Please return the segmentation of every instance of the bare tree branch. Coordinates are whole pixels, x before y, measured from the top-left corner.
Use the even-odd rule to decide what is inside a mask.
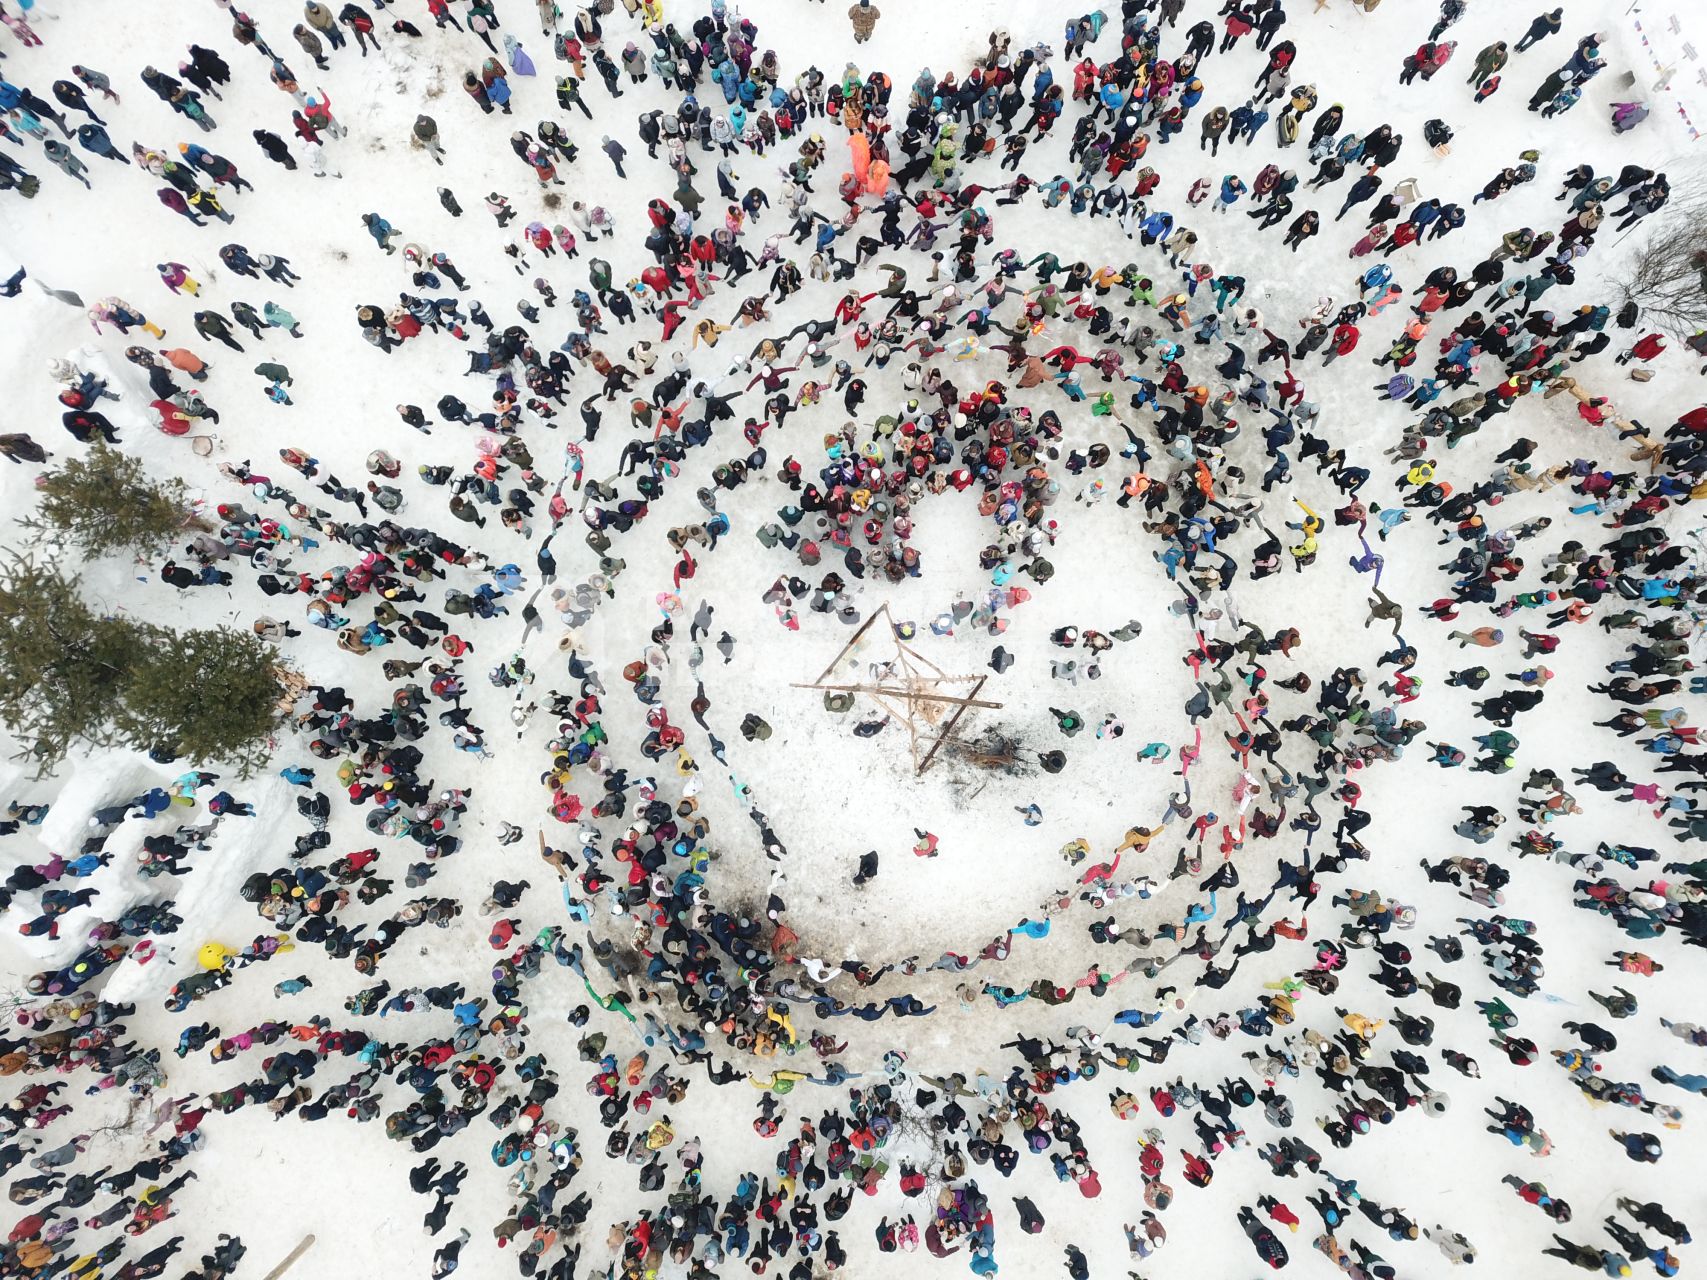
[[[1707,192],[1698,181],[1681,192],[1675,188],[1665,215],[1633,257],[1630,273],[1618,283],[1622,300],[1638,305],[1647,324],[1682,340],[1707,327]]]

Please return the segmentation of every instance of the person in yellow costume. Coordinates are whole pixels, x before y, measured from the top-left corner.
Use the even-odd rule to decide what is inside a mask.
[[[1340,1013],[1344,1024],[1351,1030],[1365,1040],[1371,1040],[1381,1027],[1385,1025],[1385,1019],[1371,1019],[1360,1013],[1335,1010]]]
[[[756,1088],[763,1089],[779,1094],[785,1094],[791,1091],[797,1082],[808,1078],[805,1073],[787,1070],[775,1070],[766,1079],[751,1075],[748,1082]]]

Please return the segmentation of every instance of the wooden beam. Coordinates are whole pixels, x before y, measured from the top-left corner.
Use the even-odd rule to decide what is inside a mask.
[[[918,721],[913,712],[913,708],[909,706],[901,718],[907,729],[909,736],[909,753],[914,760],[916,770],[919,759],[919,732]]]
[[[263,1280],[277,1280],[305,1254],[316,1243],[314,1234],[307,1234],[295,1247],[274,1269],[267,1273]]]
[[[988,677],[980,676],[971,696],[962,701],[962,705],[955,710],[927,754],[916,770],[916,776],[921,776],[930,766],[939,748],[952,734],[958,722],[969,705],[991,705],[975,701],[975,696],[981,689]]]
[[[951,677],[940,667],[905,643],[897,640],[897,649],[899,653],[917,661],[927,667],[939,678],[968,680],[974,677]]]
[[[887,604],[884,604],[859,626],[818,679],[820,683],[830,675],[870,628],[879,618],[889,616]]]
[[[863,693],[867,695],[961,704],[988,709],[1000,709],[1004,704],[976,699],[971,695],[950,695],[868,685],[810,684],[794,683],[789,687],[837,692]],[[976,677],[977,682],[980,687],[988,677]]]

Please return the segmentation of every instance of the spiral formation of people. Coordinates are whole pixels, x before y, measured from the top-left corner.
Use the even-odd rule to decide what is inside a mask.
[[[1506,1277],[1678,1275],[1707,1210],[1699,1098],[1707,1094],[1707,768],[1702,499],[1707,498],[1707,12],[1679,0],[1127,0],[1103,10],[956,0],[0,0],[0,352],[9,397],[0,430],[0,1181],[11,1204],[0,1278],[707,1280],[959,1275],[1150,1280],[1263,1273],[1420,1280],[1470,1265]]]

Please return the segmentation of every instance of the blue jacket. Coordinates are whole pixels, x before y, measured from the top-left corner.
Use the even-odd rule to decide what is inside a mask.
[[[114,150],[110,137],[104,129],[94,124],[83,124],[77,128],[77,134],[80,145],[98,155],[106,155]]]

